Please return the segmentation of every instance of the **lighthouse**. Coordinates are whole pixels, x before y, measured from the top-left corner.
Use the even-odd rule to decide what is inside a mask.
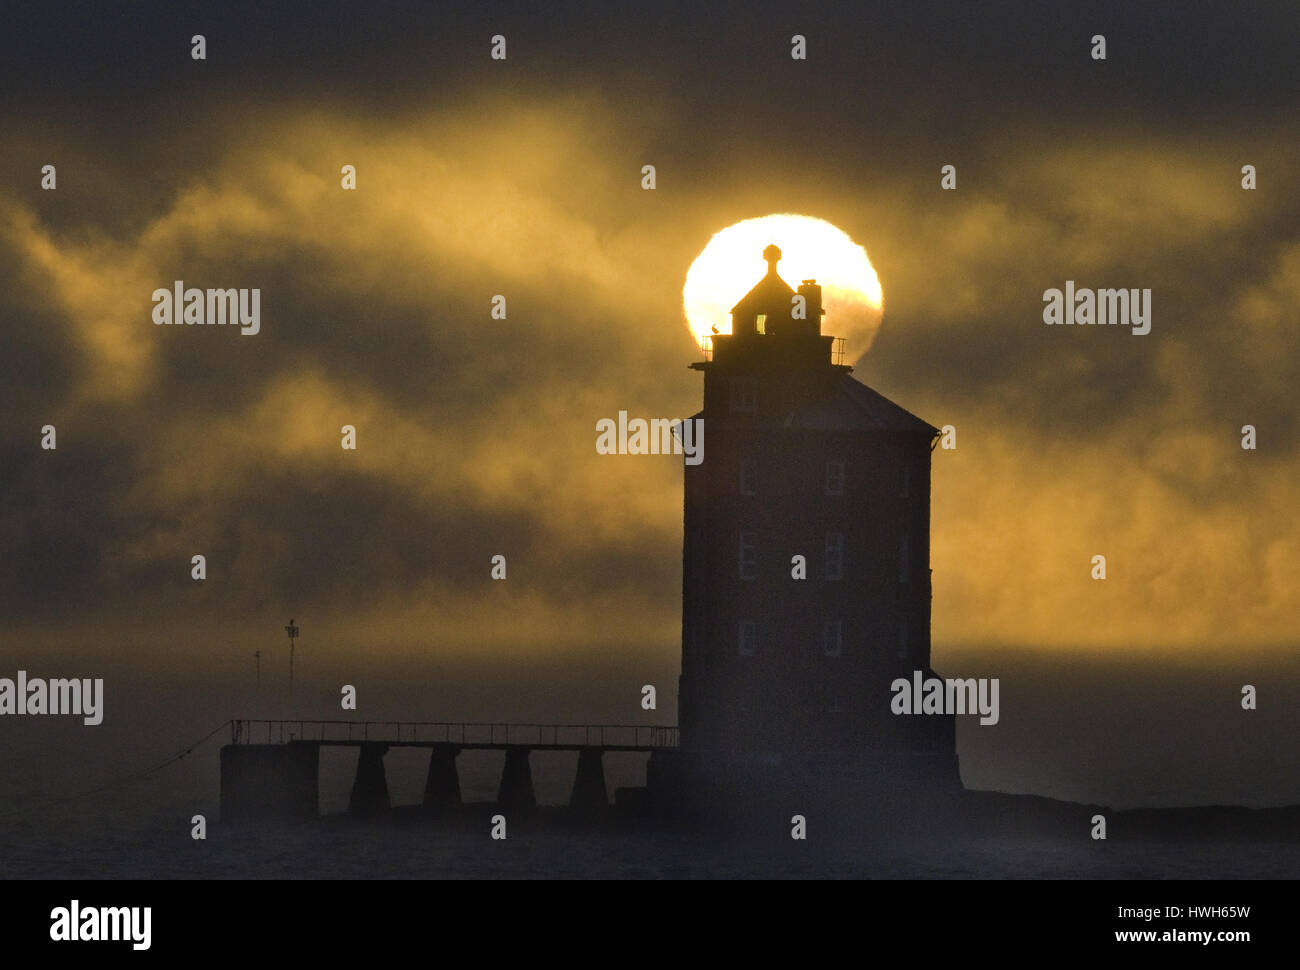
[[[658,775],[713,787],[741,777],[762,788],[789,784],[830,786],[849,777],[864,785],[958,784],[953,716],[901,717],[891,713],[891,682],[919,671],[930,675],[931,571],[929,565],[930,458],[939,430],[854,379],[837,351],[840,341],[824,332],[821,287],[811,278],[792,288],[777,272],[782,251],[772,244],[762,252],[768,271],[733,308],[731,334],[714,334],[702,360],[689,365],[704,376],[702,419],[710,450],[704,463],[684,467],[683,618],[679,695],[680,753],[655,765]]]

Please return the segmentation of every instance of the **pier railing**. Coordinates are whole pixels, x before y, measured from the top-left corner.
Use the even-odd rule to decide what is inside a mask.
[[[649,750],[657,748],[672,748],[678,746],[678,728],[674,726],[626,725],[551,725],[520,723],[486,723],[318,720],[273,720],[235,719],[231,721],[232,744],[273,744],[300,741],[345,745],[372,742],[418,746],[437,744],[453,744],[471,747],[506,747],[511,746],[569,748],[595,747]]]

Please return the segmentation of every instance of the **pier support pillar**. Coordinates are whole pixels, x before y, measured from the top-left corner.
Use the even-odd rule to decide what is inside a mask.
[[[608,798],[603,770],[603,750],[598,748],[584,748],[580,750],[577,768],[569,806],[575,811],[586,813],[599,813],[608,810]]]
[[[455,745],[438,744],[431,747],[426,785],[423,800],[423,807],[427,812],[438,813],[460,806],[462,800],[457,771],[456,761],[461,749]]]
[[[532,782],[529,759],[532,749],[521,747],[511,747],[506,749],[505,763],[498,795],[498,807],[503,810],[516,812],[529,811],[537,806]]]
[[[223,746],[220,755],[220,817],[223,823],[265,819],[303,819],[317,817],[318,811],[319,745],[300,741],[286,744],[240,744]]]
[[[355,815],[366,815],[390,809],[389,794],[383,764],[383,758],[388,749],[388,744],[380,742],[365,742],[360,745],[360,751],[356,775],[349,805],[349,813]]]

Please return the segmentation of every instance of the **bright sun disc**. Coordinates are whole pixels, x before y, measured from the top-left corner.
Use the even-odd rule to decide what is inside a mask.
[[[831,223],[813,217],[791,214],[775,214],[741,221],[716,233],[690,266],[683,289],[683,308],[688,326],[699,340],[710,334],[715,326],[720,333],[731,333],[730,310],[767,272],[761,252],[770,244],[778,245],[783,255],[776,269],[783,279],[796,290],[804,279],[815,279],[823,288],[823,333],[846,338],[846,348],[851,359],[867,351],[878,329],[882,313],[881,285],[864,249]]]

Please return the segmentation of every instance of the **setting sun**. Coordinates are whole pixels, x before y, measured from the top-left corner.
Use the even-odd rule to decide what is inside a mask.
[[[814,217],[792,214],[774,214],[742,221],[716,233],[690,266],[683,290],[683,308],[687,324],[698,340],[710,334],[715,326],[720,333],[731,332],[730,310],[765,272],[761,251],[770,244],[778,245],[783,255],[777,271],[792,287],[807,279],[815,279],[823,288],[825,332],[844,337],[851,359],[868,350],[879,326],[882,313],[882,289],[865,249],[832,224]]]

